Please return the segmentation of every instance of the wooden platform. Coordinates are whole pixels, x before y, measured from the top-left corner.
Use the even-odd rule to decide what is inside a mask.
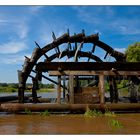
[[[18,112],[25,111],[25,109],[28,109],[33,112],[38,112],[47,110],[50,111],[64,111],[68,110],[73,111],[86,111],[88,108],[93,110],[94,109],[102,110],[103,111],[107,109],[107,110],[114,111],[140,111],[140,103],[124,103],[104,104],[100,105],[102,104],[63,104],[41,103],[36,104],[26,103],[23,104],[19,103],[4,103],[6,104],[1,104],[0,109],[0,111],[11,112]]]

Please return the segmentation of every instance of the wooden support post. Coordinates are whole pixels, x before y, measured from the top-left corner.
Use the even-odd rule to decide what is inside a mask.
[[[117,103],[118,101],[118,92],[117,85],[115,77],[113,79],[114,91],[114,102]]]
[[[73,104],[74,102],[74,77],[75,76],[71,75],[69,77],[69,86],[70,100],[70,104]]]
[[[109,76],[109,85],[110,89],[109,87],[110,93],[110,102],[112,103],[113,102],[113,98],[114,94],[113,89],[114,85],[113,87],[113,77],[111,76]]]
[[[130,101],[132,103],[137,103],[138,87],[138,86],[133,83],[135,82],[131,81],[129,83],[130,85],[128,89],[129,89]]]
[[[105,102],[105,94],[104,81],[104,76],[105,75],[101,74],[99,76],[99,86],[100,100],[100,104],[104,104]]]
[[[33,87],[32,88],[32,92],[33,102],[35,103],[39,102],[37,98],[37,91],[36,91],[38,88],[38,80],[36,78],[32,78]]]
[[[79,77],[77,76],[75,76],[75,81],[76,83],[75,84],[78,89],[79,86]]]
[[[18,92],[18,99],[19,103],[24,103],[24,96],[25,84],[23,76],[21,71],[19,69],[18,71],[18,79],[19,83]]]
[[[110,90],[110,99],[111,103],[115,102],[116,104],[118,101],[118,93],[117,84],[115,78],[116,77],[109,76],[109,80]]]
[[[24,87],[19,87],[18,90],[18,97],[19,103],[24,103]]]
[[[66,76],[64,74],[63,79],[63,97],[65,100],[65,89],[66,85],[65,87]]]
[[[61,76],[58,76],[58,80],[57,91],[57,103],[60,104],[61,104]]]

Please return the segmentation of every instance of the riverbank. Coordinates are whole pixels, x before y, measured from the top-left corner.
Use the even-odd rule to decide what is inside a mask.
[[[18,85],[19,87],[18,83],[0,83],[0,93],[11,93],[18,92]],[[51,92],[55,91],[55,86],[52,84],[39,84],[39,88],[38,92]],[[26,88],[25,92],[32,92],[31,88],[32,90],[32,84],[31,83],[27,83],[26,86],[27,90]]]
[[[14,88],[10,87],[6,88],[8,87],[0,87],[0,94],[3,93],[13,93],[18,92],[18,88]],[[37,92],[42,93],[50,92],[54,92],[57,90],[54,88],[42,88],[38,90],[37,91]],[[25,92],[32,92],[32,90],[25,90]]]

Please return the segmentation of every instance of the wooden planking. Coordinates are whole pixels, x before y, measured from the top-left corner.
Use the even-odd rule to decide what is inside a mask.
[[[118,73],[117,74],[112,71],[72,71],[68,70],[66,71],[61,71],[63,72],[57,71],[48,71],[48,72],[50,76],[65,75],[82,75],[80,76],[85,75],[89,76],[90,74],[90,76],[93,75],[100,75],[102,73],[104,75],[110,75],[115,76],[116,75],[129,76],[127,75],[134,76],[132,75],[137,76],[135,75],[140,76],[140,71],[134,71],[136,72],[130,71],[118,71]]]

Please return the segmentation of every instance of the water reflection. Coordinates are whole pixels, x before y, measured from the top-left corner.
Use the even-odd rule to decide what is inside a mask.
[[[110,117],[102,116],[90,118],[87,118],[82,115],[54,115],[48,116],[32,115],[11,115],[13,114],[6,115],[2,115],[1,113],[0,118],[0,134],[140,134],[140,114],[120,114],[116,116],[118,117]],[[119,121],[123,124],[123,128],[112,128],[109,124],[109,120],[112,120],[110,119],[115,119]]]

